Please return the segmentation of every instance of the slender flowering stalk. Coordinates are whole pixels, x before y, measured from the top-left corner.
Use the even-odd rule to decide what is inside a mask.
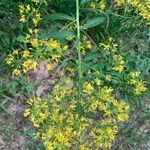
[[[79,74],[78,72],[79,76],[79,91],[81,91],[81,81],[82,75],[82,71],[81,67],[82,69],[81,62],[82,64],[81,56],[80,41],[81,37],[80,39],[80,26],[79,11],[79,0],[76,0],[76,17],[77,31],[77,47],[78,57],[79,63],[78,61],[79,65],[79,69],[78,70]]]

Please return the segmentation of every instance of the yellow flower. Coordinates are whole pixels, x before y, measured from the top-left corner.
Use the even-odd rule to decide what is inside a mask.
[[[51,64],[47,64],[46,67],[47,71],[49,71],[53,70],[53,66]]]
[[[50,39],[52,40],[49,40],[47,44],[49,44],[47,45],[53,49],[60,49],[60,43],[56,40]]]
[[[23,63],[24,70],[25,68],[25,72],[31,70],[36,70],[38,65],[36,61],[28,60]]]
[[[113,58],[116,63],[122,65],[124,64],[124,58],[120,55],[113,55]]]
[[[15,69],[12,74],[15,76],[17,76],[21,75],[21,71],[19,69]]]
[[[135,86],[135,87],[134,91],[135,95],[139,95],[147,90],[147,89],[143,81],[138,82]]]
[[[56,139],[60,142],[64,144],[67,144],[69,139],[64,135],[60,132],[61,133],[57,133],[56,135]]]
[[[111,49],[111,45],[102,43],[100,43],[100,47],[101,47],[105,50],[110,50]]]
[[[36,70],[37,68],[37,62],[34,61],[31,63],[30,70]]]
[[[32,0],[32,2],[35,2],[37,4],[41,2],[41,0]]]
[[[90,3],[90,7],[92,7],[93,9],[97,9],[96,8],[101,10],[102,12],[106,7],[106,0],[102,0],[99,2],[92,2]]]
[[[16,55],[18,54],[18,50],[14,50],[16,51],[12,51],[14,52],[11,54]]]
[[[85,82],[83,86],[83,91],[89,94],[92,93],[92,92],[94,89],[91,84],[92,83]]]
[[[19,5],[21,15],[22,14],[23,14],[25,10],[25,6],[23,5]]]
[[[44,145],[46,145],[47,150],[55,150],[54,144],[51,142],[45,142]]]
[[[10,53],[6,59],[6,63],[9,65],[13,63],[14,58],[15,57],[11,54]]]
[[[65,45],[63,48],[64,52],[65,51],[68,49],[68,45]]]
[[[106,0],[101,0],[98,5],[98,8],[101,8],[99,9],[103,11],[106,7]]]
[[[30,98],[31,99],[28,99],[26,103],[32,106],[34,104],[34,100]]]
[[[132,78],[138,78],[140,76],[140,72],[136,71],[134,72],[130,72],[129,76]]]
[[[62,55],[52,55],[51,61],[53,61],[58,62],[61,56]]]
[[[31,9],[30,5],[28,4],[26,7],[26,11],[29,12]]]
[[[118,6],[120,6],[125,3],[125,0],[115,0],[115,2],[116,2]]]
[[[89,40],[86,44],[86,48],[88,49],[92,49],[92,45],[90,41]]]
[[[24,57],[22,58],[26,58],[30,56],[30,52],[27,50],[24,51],[22,56]]]
[[[118,114],[118,115],[117,117],[118,121],[123,122],[127,121],[129,117],[128,114],[122,113],[124,114]]]
[[[98,106],[98,102],[96,101],[94,101],[90,106],[89,111],[95,111],[96,110]]]
[[[116,132],[112,127],[108,127],[106,130],[106,132],[110,139],[114,140],[115,136],[116,136]]]
[[[115,71],[122,72],[124,70],[124,66],[120,65],[116,66],[111,69]]]
[[[32,38],[30,42],[33,47],[38,47],[39,45],[39,40],[36,38],[33,39]]]
[[[134,11],[138,12],[138,14],[148,21],[150,20],[150,10],[149,5],[150,7],[150,1],[148,0],[141,0],[143,1],[139,0],[127,0],[129,1],[121,0],[115,0],[116,4],[116,5],[120,6],[122,5],[126,7],[124,8],[128,10],[128,11],[130,10],[126,8],[130,8],[128,7],[131,6],[136,10]]]
[[[29,33],[32,34],[33,33],[33,29],[32,28],[28,28]]]
[[[41,15],[39,12],[36,12],[35,16],[32,20],[33,23],[36,27],[38,25],[39,21],[41,21],[42,20]]]
[[[30,109],[28,108],[24,110],[24,117],[26,117],[30,115]]]
[[[83,145],[81,145],[80,148],[80,150],[89,150]]]
[[[25,15],[22,15],[19,20],[20,22],[25,23],[26,22],[26,18]]]
[[[103,81],[97,78],[96,77],[95,82],[98,86],[102,84],[103,82]]]
[[[95,2],[91,2],[90,7],[92,7],[94,10],[96,7],[96,3]]]
[[[107,81],[111,81],[112,77],[111,75],[106,75],[105,78]]]

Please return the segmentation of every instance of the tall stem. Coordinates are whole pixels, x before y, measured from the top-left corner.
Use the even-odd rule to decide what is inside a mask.
[[[77,31],[77,47],[75,48],[77,48],[79,65],[78,73],[79,77],[79,90],[81,90],[81,83],[82,73],[81,66],[82,68],[81,64],[81,60],[82,62],[81,58],[81,54],[80,43],[80,25],[79,12],[79,8],[80,10],[79,5],[79,0],[76,0],[76,17]]]

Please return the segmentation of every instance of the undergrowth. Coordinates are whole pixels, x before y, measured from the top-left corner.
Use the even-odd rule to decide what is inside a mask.
[[[114,0],[109,1],[105,0],[59,0],[55,1],[41,0],[28,0],[24,2],[18,1],[17,3],[8,0],[0,2],[1,12],[1,26],[0,37],[1,61],[0,68],[2,76],[0,87],[0,111],[10,115],[12,114],[7,110],[7,105],[11,99],[20,96],[26,106],[22,113],[24,122],[28,129],[23,133],[27,140],[25,145],[25,149],[39,149],[54,150],[58,149],[67,150],[71,149],[80,150],[111,149],[148,149],[149,145],[148,140],[149,95],[150,51],[149,47],[150,37],[150,32],[149,28],[150,20],[150,14],[149,1],[131,0]],[[48,91],[39,93],[39,86],[44,80],[49,83],[50,80]],[[6,79],[4,76],[8,76],[9,83],[5,84]],[[4,26],[10,21],[10,26]],[[55,79],[52,77],[55,72]],[[46,75],[43,80],[42,75]],[[41,76],[41,79],[37,76]]]

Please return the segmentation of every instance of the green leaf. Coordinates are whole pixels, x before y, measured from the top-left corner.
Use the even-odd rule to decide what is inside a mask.
[[[9,87],[9,91],[12,95],[13,94],[17,93],[17,89],[19,85],[20,84],[16,81],[11,81]]]
[[[89,20],[87,20],[86,25],[85,23],[84,28],[91,28],[97,26],[102,23],[106,20],[105,17],[95,17],[97,18],[93,18]]]
[[[73,37],[75,36],[74,32],[68,31],[61,31],[59,32],[50,32],[46,33],[43,35],[39,36],[40,39],[47,38],[61,39],[63,39]]]
[[[89,0],[82,0],[80,4],[83,5],[84,5],[89,2],[91,1]]]
[[[82,60],[87,63],[90,61],[97,60],[99,58],[99,54],[97,53],[92,53],[88,55]]]
[[[48,19],[55,20],[70,20],[71,21],[76,20],[74,18],[66,14],[58,13],[52,13],[54,14],[50,14],[46,16],[46,20],[50,20]]]
[[[24,41],[26,37],[21,35],[19,36],[18,36],[16,40],[19,42],[23,42]]]

